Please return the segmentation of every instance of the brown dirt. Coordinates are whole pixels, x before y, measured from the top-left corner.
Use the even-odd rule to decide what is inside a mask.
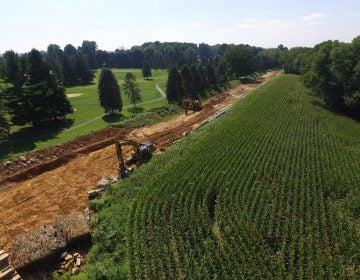
[[[217,95],[207,103],[202,111],[188,115],[181,115],[171,120],[148,127],[137,128],[129,132],[119,129],[106,129],[87,136],[83,136],[61,145],[30,153],[26,155],[39,160],[40,164],[35,162],[28,168],[21,171],[21,164],[14,164],[15,167],[5,166],[0,167],[0,231],[0,248],[11,252],[11,240],[16,236],[42,225],[52,223],[61,216],[84,210],[88,202],[87,192],[93,189],[98,181],[105,175],[116,175],[118,166],[115,148],[112,144],[115,138],[132,138],[141,141],[151,141],[161,150],[166,148],[193,129],[199,126],[215,114],[244,96],[261,83],[266,81],[278,74],[278,72],[269,72],[264,78],[258,79],[257,83],[244,85]],[[13,162],[22,162],[18,158]],[[24,180],[31,176],[35,177]]]
[[[13,182],[20,181],[53,169],[64,164],[65,163],[80,154],[87,154],[92,151],[105,147],[112,143],[115,138],[122,137],[126,132],[122,129],[107,128],[90,134],[78,137],[72,140],[59,145],[52,146],[38,151],[27,152],[23,157],[19,157],[11,160],[9,164],[3,163],[5,164],[0,165],[0,191]]]

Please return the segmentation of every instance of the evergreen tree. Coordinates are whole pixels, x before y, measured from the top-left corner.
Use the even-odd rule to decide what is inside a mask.
[[[186,65],[184,65],[181,70],[181,75],[183,80],[185,91],[185,96],[191,97],[192,95],[193,97],[193,88],[192,90],[193,83],[193,79],[192,74],[189,67]]]
[[[23,125],[30,122],[35,126],[50,120],[57,120],[65,117],[65,115],[72,112],[72,108],[65,94],[65,89],[57,84],[55,77],[50,71],[48,64],[44,60],[40,52],[34,49],[29,54],[28,64],[29,64],[24,85],[20,88],[15,86],[11,92],[12,98],[8,105],[11,116],[12,123],[19,125]]]
[[[3,54],[2,61],[2,62],[0,66],[0,76],[5,83],[11,84],[14,86],[20,86],[23,82],[24,77],[23,73],[24,69],[22,69],[20,59],[18,55],[13,51],[7,51]]]
[[[197,67],[196,66],[192,66],[191,69],[191,73],[193,78],[192,80],[192,84],[193,96],[195,99],[199,95],[202,90],[202,88],[201,77]]]
[[[97,68],[96,57],[97,43],[94,41],[88,41],[84,40],[82,43],[81,50],[86,60],[89,67],[93,70]]]
[[[206,67],[206,74],[208,83],[210,87],[216,88],[217,86],[217,81],[214,67],[210,64],[209,63]]]
[[[144,78],[148,80],[150,76],[151,77],[152,76],[150,64],[148,61],[144,61],[143,65],[142,74]]]
[[[75,58],[77,54],[77,50],[76,49],[73,45],[69,44],[67,44],[64,48],[64,54],[67,58],[71,59],[69,58]]]
[[[105,68],[101,71],[99,80],[98,89],[99,98],[101,106],[104,108],[106,113],[114,114],[118,112],[121,112],[122,108],[122,101],[120,93],[120,88],[116,79],[110,68]]]
[[[48,63],[51,69],[55,75],[57,80],[63,82],[64,80],[62,65],[62,62],[63,52],[59,46],[54,44],[52,44],[48,46],[46,54],[46,60]]]
[[[73,86],[77,84],[77,80],[74,62],[74,59],[69,59],[68,57],[64,56],[63,55],[62,62],[63,77],[64,85],[67,86]]]
[[[200,95],[204,95],[206,90],[209,88],[208,80],[207,79],[207,75],[205,71],[203,66],[199,66],[201,67],[198,67],[198,71],[200,79]]]
[[[76,75],[78,80],[81,84],[88,84],[93,80],[94,76],[94,75],[89,66],[82,53],[80,52],[78,52],[76,56],[75,67],[76,71]]]
[[[136,77],[132,73],[128,73],[125,75],[124,86],[123,84],[125,94],[127,95],[130,100],[131,104],[132,102],[134,106],[134,110],[136,107],[136,103],[141,102],[142,102],[142,98],[140,94],[140,89],[137,84],[136,81]]]
[[[199,43],[198,53],[199,51],[199,56],[201,60],[203,63],[207,63],[209,59],[209,58],[213,56],[213,52],[211,48],[208,44],[202,43],[200,45]]]
[[[193,47],[189,47],[185,50],[184,55],[186,63],[190,65],[196,63],[197,61],[197,55],[195,49]]]
[[[172,103],[176,102],[180,103],[185,94],[185,90],[183,84],[182,78],[180,74],[177,69],[178,68],[173,67],[170,71],[168,76],[167,85],[167,91],[166,89],[167,99],[169,103]]]
[[[0,101],[0,140],[7,138],[9,134],[9,124],[6,118],[5,117],[5,109],[3,104],[1,100]]]

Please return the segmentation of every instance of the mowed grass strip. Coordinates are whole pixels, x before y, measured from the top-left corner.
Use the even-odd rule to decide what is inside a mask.
[[[89,255],[89,263],[85,272],[90,279],[231,279],[359,279],[360,238],[359,233],[359,204],[353,203],[359,200],[360,164],[360,125],[355,121],[332,113],[319,106],[306,91],[298,76],[292,75],[281,75],[260,88],[246,98],[238,102],[224,115],[178,143],[137,170],[131,177],[120,182],[108,191],[106,197],[92,205],[98,212],[93,238],[94,244]]]

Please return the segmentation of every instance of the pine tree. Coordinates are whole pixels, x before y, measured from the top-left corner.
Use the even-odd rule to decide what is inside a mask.
[[[48,65],[44,60],[40,52],[34,49],[30,53],[28,59],[28,69],[26,73],[26,79],[24,84],[20,87],[13,87],[11,94],[12,98],[8,104],[12,123],[19,125],[23,125],[30,122],[35,126],[37,126],[44,122],[51,120],[54,121],[65,117],[67,114],[72,113],[72,108],[65,94],[65,89],[57,84],[55,76],[51,73]]]
[[[9,124],[6,118],[5,117],[5,111],[4,106],[1,100],[0,101],[0,140],[5,139],[9,134]]]
[[[167,85],[167,92],[166,90],[167,95],[167,99],[169,103],[175,103],[175,102],[179,103],[184,96],[185,95],[185,91],[181,75],[180,74],[177,69],[178,68],[173,67],[170,71],[168,76]]]
[[[141,102],[142,102],[142,98],[140,94],[140,89],[137,84],[135,75],[134,75],[130,72],[125,75],[124,86],[123,84],[125,94],[127,95],[130,100],[131,104],[132,102],[134,106],[134,110],[136,107],[136,103]]]
[[[195,98],[200,94],[202,90],[201,77],[201,76],[199,72],[197,67],[196,66],[192,66],[191,69],[191,73],[193,78],[192,82],[193,96]]]
[[[199,66],[198,69],[200,80],[200,95],[204,95],[206,90],[209,88],[209,84],[207,78],[206,72],[204,70],[203,66]]]
[[[150,64],[148,61],[145,61],[143,64],[142,74],[144,78],[148,80],[150,76],[151,77],[152,76]]]
[[[193,96],[193,90],[192,86],[193,81],[193,77],[189,67],[186,65],[184,65],[181,70],[181,75],[183,80],[185,91],[185,95],[189,97]]]
[[[209,63],[206,67],[206,74],[208,83],[210,87],[216,88],[217,86],[217,81],[214,67],[210,64]]]
[[[76,56],[75,64],[76,74],[77,78],[81,84],[88,84],[93,80],[94,76],[94,75],[89,66],[87,62],[84,57],[84,56],[80,51]]]
[[[101,106],[104,108],[106,113],[114,114],[118,112],[121,112],[122,108],[122,101],[120,93],[120,88],[116,79],[112,71],[108,68],[103,68],[100,74],[98,89],[99,98]]]
[[[69,59],[68,57],[64,56],[62,59],[62,65],[63,75],[64,85],[67,86],[73,86],[77,83],[74,59]]]

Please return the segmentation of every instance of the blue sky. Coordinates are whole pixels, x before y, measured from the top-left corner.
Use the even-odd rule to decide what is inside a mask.
[[[78,46],[84,40],[96,40],[100,49],[113,50],[119,47],[129,47],[149,41],[174,41],[215,44],[220,43],[244,43],[264,47],[275,47],[281,43],[288,47],[301,46],[310,46],[328,39],[337,39],[347,42],[360,34],[360,0],[354,0],[288,0],[255,0],[251,1],[207,0],[167,0],[125,0],[56,0],[0,0],[0,24],[1,28],[0,53],[10,49],[20,52],[28,51],[32,48],[45,49],[51,42],[63,47],[68,43]]]

